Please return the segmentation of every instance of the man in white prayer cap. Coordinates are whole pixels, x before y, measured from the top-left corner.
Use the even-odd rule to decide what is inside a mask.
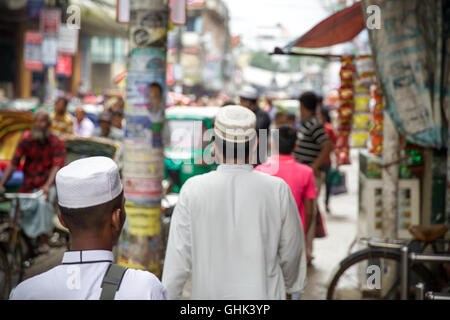
[[[250,163],[255,154],[257,139],[255,129],[256,116],[253,112],[243,106],[225,106],[220,109],[216,116],[214,128],[214,147],[216,160],[220,163],[216,171],[190,178],[183,186],[172,217],[162,279],[162,283],[167,289],[170,299],[179,299],[186,281],[190,275],[192,280],[190,299],[286,299],[288,294],[301,294],[305,286],[306,268],[306,259],[304,245],[304,234],[296,203],[288,185],[280,178],[254,171]]]
[[[26,300],[33,299],[53,300],[76,299],[99,299],[104,300],[137,299],[143,300],[152,299],[167,299],[167,292],[156,276],[146,271],[129,269],[113,264],[113,257],[112,248],[118,241],[126,216],[124,205],[125,201],[122,184],[120,180],[118,167],[112,159],[104,157],[91,157],[74,161],[61,169],[56,173],[56,183],[59,211],[58,216],[62,225],[69,229],[71,236],[71,250],[65,253],[61,264],[46,272],[26,280],[18,285],[10,294],[10,299]]]

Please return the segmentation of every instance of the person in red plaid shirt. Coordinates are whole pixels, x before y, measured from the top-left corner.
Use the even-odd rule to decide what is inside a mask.
[[[16,149],[13,159],[5,171],[0,181],[0,194],[5,192],[4,185],[19,165],[22,158],[25,159],[23,168],[24,176],[24,184],[20,187],[20,192],[29,193],[41,190],[45,193],[40,199],[24,199],[20,200],[21,218],[20,224],[27,237],[34,238],[41,236],[41,245],[38,251],[43,252],[48,251],[48,234],[53,230],[53,215],[56,213],[54,203],[56,199],[56,192],[54,186],[55,177],[58,170],[65,165],[65,157],[66,151],[63,141],[50,131],[51,121],[49,115],[46,111],[39,111],[34,114],[34,120],[32,129],[25,132]],[[15,208],[14,202],[12,208]]]

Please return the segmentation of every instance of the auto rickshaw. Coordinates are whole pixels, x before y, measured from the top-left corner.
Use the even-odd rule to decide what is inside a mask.
[[[215,116],[220,108],[218,107],[206,106],[208,107],[172,107],[165,110],[165,115],[167,123],[164,127],[164,132],[165,146],[164,150],[165,160],[165,166],[164,179],[169,181],[171,192],[178,193],[185,182],[191,177],[209,172],[217,168],[217,164],[211,161],[205,161],[205,157],[210,151],[212,139],[212,135],[207,133],[207,130],[213,129]]]

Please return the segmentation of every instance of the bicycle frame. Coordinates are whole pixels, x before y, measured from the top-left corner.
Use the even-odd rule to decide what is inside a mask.
[[[401,273],[401,300],[407,300],[408,294],[409,266],[410,263],[423,263],[427,262],[436,263],[443,263],[450,262],[450,254],[440,253],[437,249],[437,244],[440,242],[448,243],[448,240],[439,241],[440,239],[434,241],[430,243],[423,243],[418,253],[414,252],[409,252],[409,246],[414,240],[410,241],[399,239],[394,240],[390,239],[364,238],[360,238],[361,241],[367,241],[369,247],[376,247],[390,249],[396,249],[400,250],[401,256],[401,263],[400,267]],[[431,292],[427,292],[426,296],[431,297],[438,297],[447,300],[447,296]],[[423,287],[418,286],[416,296],[423,297]],[[425,254],[423,253],[430,244],[433,250],[433,254]]]

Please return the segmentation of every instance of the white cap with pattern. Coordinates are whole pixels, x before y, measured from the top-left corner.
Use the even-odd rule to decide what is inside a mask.
[[[216,116],[214,126],[214,131],[217,136],[223,140],[231,142],[240,143],[252,140],[256,136],[256,132],[255,128],[256,124],[256,115],[250,110],[242,106],[236,105],[221,107]]]
[[[120,179],[118,166],[112,159],[105,157],[97,156],[99,157],[91,157],[78,160],[72,162],[58,171],[55,178],[58,202],[62,207],[71,208],[83,208],[102,204],[112,200],[118,196],[122,191],[123,187]]]

